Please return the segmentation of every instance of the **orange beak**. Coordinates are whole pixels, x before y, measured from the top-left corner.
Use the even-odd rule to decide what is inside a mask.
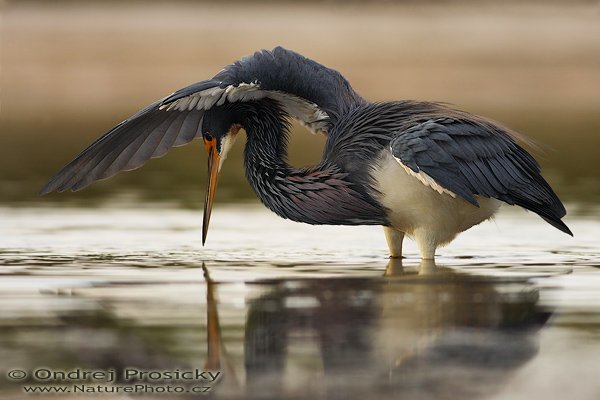
[[[216,139],[214,138],[209,141],[205,140],[204,143],[206,149],[208,153],[208,181],[204,206],[202,240],[203,247],[206,240],[214,198],[218,181],[218,177],[220,161],[220,156],[218,153],[216,146]]]

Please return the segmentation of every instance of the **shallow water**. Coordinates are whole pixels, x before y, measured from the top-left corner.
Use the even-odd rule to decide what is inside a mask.
[[[0,121],[0,399],[32,398],[24,389],[47,388],[55,399],[125,398],[192,397],[194,389],[214,398],[473,399],[600,399],[598,368],[600,357],[600,213],[592,211],[600,199],[600,178],[595,167],[600,144],[597,82],[600,77],[600,26],[595,5],[520,4],[486,7],[446,2],[423,8],[389,2],[353,2],[348,6],[330,2],[288,3],[192,2],[1,2],[2,106]],[[438,253],[437,266],[419,263],[415,244],[407,241],[404,262],[389,262],[380,227],[313,227],[285,221],[252,204],[216,208],[206,248],[201,247],[201,213],[164,206],[200,207],[206,177],[204,151],[198,142],[172,152],[166,157],[75,194],[46,195],[40,208],[36,192],[51,175],[100,134],[149,103],[185,85],[212,76],[223,66],[257,49],[287,46],[342,72],[364,97],[374,101],[404,98],[441,101],[499,121],[539,142],[541,149],[532,149],[551,185],[569,206],[568,223],[577,236],[569,238],[531,214],[509,210],[493,221],[469,231]],[[255,198],[244,178],[241,143],[232,150],[220,180],[218,198],[232,202]],[[289,153],[293,166],[318,162],[325,140],[294,131]],[[220,372],[219,379],[124,379],[123,374],[132,369],[163,372],[202,371]],[[82,379],[78,372],[114,373],[110,379]],[[160,207],[133,209],[131,203],[163,202]],[[76,373],[68,377],[44,378],[44,371]],[[75,208],[115,200],[117,204],[101,208]],[[308,18],[320,29],[306,30]],[[183,394],[162,392],[181,387]],[[87,384],[83,393],[75,385]]]
[[[58,396],[71,399],[103,397],[99,390],[109,391],[144,383],[152,386],[137,389],[136,398],[156,398],[156,391],[177,387],[186,392],[159,396],[182,398],[194,396],[189,390],[204,390],[216,398],[335,398],[562,399],[567,392],[572,399],[600,399],[597,368],[600,357],[600,221],[588,216],[567,220],[576,238],[563,235],[533,215],[508,209],[494,221],[472,229],[438,252],[437,265],[419,262],[415,244],[407,240],[404,262],[388,261],[383,235],[379,227],[315,227],[285,221],[252,204],[215,208],[206,248],[200,247],[201,212],[175,209],[94,208],[0,208],[0,346],[1,398],[29,398],[23,387],[62,387],[72,391]],[[221,371],[218,380],[124,381],[122,373],[129,368],[156,371]],[[34,372],[41,369],[55,371],[113,371],[117,378],[85,382],[95,393],[77,393],[74,386],[83,383],[75,378],[43,379]],[[13,370],[25,371],[27,379],[8,379],[6,375]]]

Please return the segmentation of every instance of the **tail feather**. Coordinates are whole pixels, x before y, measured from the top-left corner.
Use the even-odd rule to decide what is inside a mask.
[[[572,236],[574,235],[567,225],[558,218],[550,216],[540,215],[541,219],[542,218],[551,225],[561,231]]]

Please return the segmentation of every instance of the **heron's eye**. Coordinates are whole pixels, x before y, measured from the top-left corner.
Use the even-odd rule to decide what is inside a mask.
[[[210,141],[214,140],[213,139],[213,138],[211,134],[207,132],[204,136],[205,140]]]

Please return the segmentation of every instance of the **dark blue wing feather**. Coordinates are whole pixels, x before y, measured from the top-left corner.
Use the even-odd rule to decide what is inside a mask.
[[[163,156],[171,147],[186,144],[199,134],[204,110],[176,111],[158,110],[164,100],[159,100],[108,131],[85,149],[73,160],[59,171],[42,189],[40,193],[45,194],[55,190],[59,192],[67,190],[80,190],[95,181],[108,178],[123,170],[130,170],[140,167],[149,159]]]
[[[242,84],[258,84],[261,91],[276,91],[314,104],[327,113],[328,120],[302,121],[320,129],[330,121],[332,122],[348,108],[364,101],[338,72],[325,67],[294,52],[279,47],[271,51],[264,50],[242,59],[226,67],[213,78],[183,88],[143,109],[102,135],[55,175],[39,193],[44,194],[52,191],[79,190],[97,180],[104,179],[124,170],[130,170],[140,167],[149,159],[163,156],[171,147],[186,144],[199,135],[204,112],[219,101],[229,101],[224,89],[233,87],[237,88]],[[210,101],[200,106],[199,98],[209,92]]]
[[[490,122],[483,120],[479,121],[456,118],[435,118],[415,125],[397,134],[390,142],[390,149],[395,158],[416,173],[423,172],[435,180],[439,185],[463,198],[472,204],[478,206],[475,195],[502,200],[508,204],[521,206],[536,213],[559,230],[571,234],[571,230],[560,220],[566,213],[564,206],[541,175],[539,164],[517,143],[509,132]]]
[[[337,71],[326,67],[297,53],[281,47],[277,47],[271,51],[261,50],[226,67],[212,79],[221,81],[224,86],[245,83],[258,83],[262,89],[288,93],[316,104],[320,109],[327,113],[334,123],[336,119],[357,104],[367,104],[353,89],[349,82]]]

